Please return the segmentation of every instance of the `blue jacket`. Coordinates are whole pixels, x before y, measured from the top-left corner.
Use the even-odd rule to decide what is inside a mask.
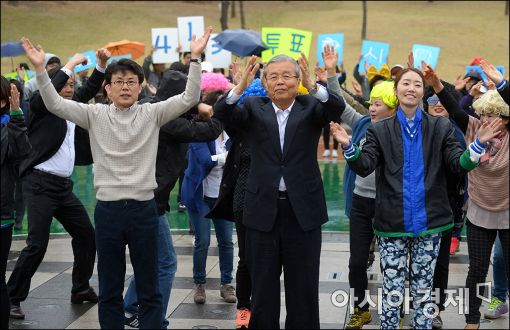
[[[202,181],[208,176],[210,172],[217,164],[217,162],[211,160],[211,156],[216,154],[215,145],[215,140],[207,142],[190,143],[188,150],[188,167],[186,168],[181,190],[181,201],[187,208],[191,212],[200,213],[203,197],[203,190]]]

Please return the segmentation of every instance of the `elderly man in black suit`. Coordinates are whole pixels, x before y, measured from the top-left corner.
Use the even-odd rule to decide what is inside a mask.
[[[345,105],[344,101],[310,79],[307,59],[302,55],[297,61],[285,55],[277,55],[268,62],[263,73],[263,79],[269,97],[247,97],[240,108],[235,104],[247,87],[248,81],[258,70],[255,56],[250,59],[240,82],[214,106],[215,116],[228,125],[236,125],[244,131],[246,139],[251,149],[251,167],[246,188],[243,224],[247,227],[246,238],[246,250],[247,262],[252,281],[252,310],[249,328],[279,328],[280,304],[280,277],[283,266],[287,314],[285,328],[319,328],[318,290],[321,243],[321,227],[328,219],[322,180],[317,160],[317,149],[322,127],[332,121],[339,122]],[[297,95],[300,82],[308,89],[310,95]]]

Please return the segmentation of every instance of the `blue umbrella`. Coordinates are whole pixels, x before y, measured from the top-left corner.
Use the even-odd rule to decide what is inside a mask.
[[[11,64],[14,70],[13,60],[12,58],[13,56],[17,56],[25,54],[25,52],[20,42],[9,41],[11,42],[7,42],[1,43],[1,57],[11,57]]]
[[[227,50],[240,57],[243,57],[251,55],[255,55],[260,56],[262,51],[269,48],[262,42],[261,33],[256,31],[241,29],[231,30],[227,29],[220,33],[216,37],[212,38],[224,49]]]

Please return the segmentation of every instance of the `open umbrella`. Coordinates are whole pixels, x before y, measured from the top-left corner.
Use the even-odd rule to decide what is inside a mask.
[[[260,56],[262,51],[269,48],[262,42],[261,33],[253,30],[240,29],[232,30],[226,29],[213,38],[223,49],[227,50],[240,57],[243,57],[251,55],[255,55]]]
[[[131,54],[131,58],[134,59],[138,58],[144,55],[145,51],[145,45],[139,42],[127,40],[125,39],[120,41],[115,42],[111,42],[103,47],[107,49],[111,52],[112,56]]]
[[[14,72],[14,70],[13,57],[25,54],[23,47],[22,47],[20,42],[11,41],[7,42],[1,43],[1,57],[11,57],[11,64]]]

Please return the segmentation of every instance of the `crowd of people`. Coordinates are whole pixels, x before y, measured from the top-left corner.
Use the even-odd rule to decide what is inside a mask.
[[[445,310],[450,255],[458,251],[464,223],[470,263],[465,285],[469,292],[469,309],[465,316],[466,329],[479,328],[481,315],[477,285],[486,281],[493,248],[493,294],[483,317],[496,319],[507,313],[509,226],[509,135],[510,123],[508,80],[487,60],[476,57],[470,65],[479,65],[489,80],[484,81],[479,73],[471,72],[448,84],[426,63],[415,69],[412,52],[404,65],[366,66],[362,75],[356,65],[352,92],[346,88],[346,74],[333,47],[325,46],[322,53],[324,66],[311,69],[304,53],[297,60],[281,54],[262,64],[252,55],[243,67],[233,63],[227,76],[205,61],[204,50],[212,30],[209,26],[203,36],[192,38],[190,52],[182,53],[182,60],[167,66],[152,61],[152,50],[141,66],[128,58],[106,64],[111,55],[107,49],[96,50],[97,64],[91,75],[74,73],[74,67],[87,59],[77,53],[63,67],[59,58],[23,37],[21,42],[37,76],[24,84],[2,77],[1,86],[1,206],[1,310],[2,328],[9,327],[9,318],[22,319],[26,316],[21,306],[29,294],[31,280],[45,256],[53,217],[62,224],[72,238],[73,263],[71,304],[97,303],[100,328],[134,327],[155,329],[168,328],[167,309],[178,262],[167,218],[170,192],[178,185],[180,211],[186,211],[194,238],[193,259],[194,303],[206,304],[206,268],[212,222],[218,243],[220,274],[219,295],[228,303],[237,303],[236,328],[280,328],[280,275],[284,274],[287,328],[319,328],[319,270],[322,241],[321,226],[329,220],[317,152],[321,135],[326,146],[323,157],[337,157],[338,145],[347,163],[343,179],[346,212],[350,227],[349,283],[354,307],[345,328],[360,329],[373,319],[369,310],[367,269],[373,261],[374,244],[378,245],[383,283],[380,328],[395,329],[402,325],[403,309],[395,293],[404,295],[407,279],[413,302],[413,329],[442,329],[441,311]],[[97,202],[93,225],[81,201],[73,192],[73,166],[93,166]],[[28,238],[8,281],[5,274],[13,230],[19,227],[25,207],[28,221]],[[127,244],[134,273],[123,297]],[[89,285],[97,255],[98,293]],[[236,230],[239,260],[234,278],[234,225]],[[434,290],[440,291],[438,306],[431,304]],[[330,134],[334,140],[333,151],[329,148]]]

